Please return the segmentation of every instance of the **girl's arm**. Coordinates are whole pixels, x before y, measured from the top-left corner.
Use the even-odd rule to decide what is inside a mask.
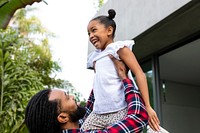
[[[132,51],[127,47],[126,47],[119,49],[118,52],[117,52],[120,58],[129,68],[134,74],[136,78],[136,82],[139,89],[141,93],[141,95],[144,101],[145,105],[146,108],[149,116],[149,124],[153,129],[158,131],[159,129],[159,123],[160,123],[155,111],[152,108],[150,104],[148,88],[146,77],[136,58]]]
[[[120,58],[129,68],[134,74],[136,78],[136,82],[138,86],[140,91],[146,107],[150,106],[149,97],[148,87],[146,77],[137,60],[135,56],[131,50],[127,47],[125,47],[120,49],[119,48],[118,53]]]

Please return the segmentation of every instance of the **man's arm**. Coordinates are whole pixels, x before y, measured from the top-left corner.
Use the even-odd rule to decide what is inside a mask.
[[[126,90],[125,91],[125,98],[128,105],[128,112],[126,117],[122,120],[113,124],[104,130],[91,131],[94,133],[108,133],[106,132],[113,133],[119,132],[122,133],[128,133],[126,132],[138,133],[142,131],[147,125],[148,121],[148,115],[145,108],[144,103],[139,92],[135,87],[130,79],[124,79],[123,82],[123,84]]]
[[[88,99],[85,107],[86,111],[86,113],[83,119],[79,120],[79,124],[82,125],[85,120],[89,115],[92,111],[93,109],[93,105],[95,100],[93,92],[93,88]]]
[[[86,114],[85,117],[86,117],[91,113],[93,109],[93,105],[95,100],[94,96],[93,89],[92,90],[86,104],[86,108],[85,106],[86,110]]]
[[[139,92],[135,87],[133,83],[130,79],[124,79],[123,82],[123,84],[125,88],[125,98],[128,105],[128,111],[127,115],[124,119],[113,124],[107,127],[106,129],[102,130],[84,131],[80,131],[76,129],[72,130],[68,130],[68,133],[79,133],[77,132],[84,133],[117,133],[115,132],[121,133],[125,133],[129,132],[134,133],[138,133],[142,131],[147,125],[148,121],[148,115],[145,108],[144,103]]]

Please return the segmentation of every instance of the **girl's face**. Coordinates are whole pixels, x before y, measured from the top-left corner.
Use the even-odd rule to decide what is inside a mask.
[[[97,20],[93,20],[89,22],[88,27],[88,33],[90,42],[94,45],[96,49],[99,49],[104,50],[108,44],[112,43],[113,42],[112,31],[113,33],[113,29],[110,25],[107,29],[104,25],[104,24],[99,23],[99,21]]]

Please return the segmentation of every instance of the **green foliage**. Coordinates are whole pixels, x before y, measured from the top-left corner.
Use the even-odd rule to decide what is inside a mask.
[[[21,37],[26,38],[26,41],[23,41],[23,47],[24,51],[23,51],[27,58],[25,59],[28,66],[29,66],[34,70],[38,72],[40,77],[42,78],[42,82],[46,87],[50,88],[55,87],[59,87],[61,83],[62,85],[62,80],[58,79],[57,81],[54,76],[52,77],[53,74],[61,71],[61,67],[59,66],[58,62],[52,60],[52,57],[51,52],[49,46],[49,41],[48,39],[55,36],[53,33],[49,32],[46,28],[42,26],[40,20],[34,16],[28,16],[27,13],[28,12],[36,10],[32,8],[28,8],[26,9],[22,9],[17,11],[12,19],[10,23],[10,27],[15,28],[15,29]]]
[[[87,102],[85,98],[84,97],[83,101],[80,101],[80,105],[84,107],[84,105],[85,107]]]
[[[9,0],[1,0],[0,3],[0,7],[4,6],[8,1]]]
[[[43,89],[43,85],[41,81],[41,78],[38,77],[38,72],[33,70],[27,64],[26,66],[26,61],[27,55],[22,53],[24,52],[21,48],[23,47],[22,38],[18,38],[18,36],[14,30],[10,29],[6,30],[1,30],[0,33],[0,63],[1,67],[0,71],[1,75],[1,90],[0,119],[0,132],[5,133],[10,133],[14,132],[22,126],[24,119],[24,110],[27,103],[31,96],[36,93],[36,91]]]
[[[101,8],[104,3],[104,0],[99,0],[99,4],[98,7]]]
[[[10,23],[10,26],[5,30],[0,30],[0,89],[0,133],[17,133],[28,132],[24,123],[24,114],[25,108],[30,98],[37,92],[42,89],[47,88],[53,88],[53,87],[66,89],[75,95],[77,100],[79,101],[80,93],[77,92],[69,81],[57,79],[55,73],[61,71],[61,67],[59,66],[58,62],[52,60],[51,52],[49,46],[48,40],[50,37],[54,37],[54,34],[50,32],[43,27],[40,22],[36,17],[32,16],[27,17],[27,11],[30,11],[34,9],[21,9],[16,12]]]
[[[93,5],[94,3],[95,9],[96,7],[98,12],[99,10],[102,6],[104,4],[104,0],[94,0]]]

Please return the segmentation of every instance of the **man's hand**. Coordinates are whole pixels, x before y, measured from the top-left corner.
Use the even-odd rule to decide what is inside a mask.
[[[122,81],[123,80],[125,79],[129,77],[127,75],[127,70],[124,63],[123,62],[118,60],[111,55],[109,55],[109,56],[113,62],[115,66],[116,70],[118,74]]]

